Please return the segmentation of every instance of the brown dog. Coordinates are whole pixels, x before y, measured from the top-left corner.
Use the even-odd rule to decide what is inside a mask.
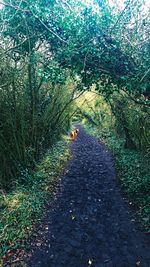
[[[71,131],[70,136],[71,136],[71,140],[74,141],[77,139],[77,136],[79,132],[79,129],[74,129],[76,130]]]

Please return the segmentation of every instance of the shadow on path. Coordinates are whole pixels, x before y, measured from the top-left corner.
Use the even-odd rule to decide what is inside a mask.
[[[43,224],[45,228],[45,242],[39,247],[33,248],[34,252],[32,257],[28,263],[28,267],[84,267],[88,266],[97,267],[132,267],[137,266],[146,267],[150,267],[150,253],[144,239],[144,234],[140,233],[135,229],[135,225],[131,220],[127,206],[123,200],[115,179],[115,174],[111,157],[105,146],[99,143],[95,138],[90,136],[81,128],[77,140],[71,145],[74,156],[65,173],[61,178],[58,191],[54,201],[45,218]]]

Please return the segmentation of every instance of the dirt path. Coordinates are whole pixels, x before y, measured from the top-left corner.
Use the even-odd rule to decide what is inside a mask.
[[[137,232],[129,214],[128,208],[121,195],[115,179],[115,174],[110,154],[102,143],[100,145],[96,139],[86,134],[84,130],[80,129],[78,139],[72,143],[72,149],[74,154],[74,158],[70,163],[68,169],[61,179],[57,195],[51,207],[47,212],[47,216],[43,222],[41,227],[45,229],[45,239],[44,243],[32,247],[34,252],[33,255],[28,263],[28,267],[84,267],[88,266],[97,267],[132,267],[137,266],[146,267],[150,267],[150,255],[148,247],[144,239],[144,234]]]

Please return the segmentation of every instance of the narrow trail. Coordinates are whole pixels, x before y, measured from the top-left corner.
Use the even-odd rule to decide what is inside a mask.
[[[39,246],[32,245],[33,255],[26,265],[29,267],[86,267],[90,266],[95,267],[132,267],[137,266],[146,267],[150,267],[150,255],[148,245],[145,241],[144,234],[137,231],[129,213],[128,207],[122,198],[119,187],[116,182],[115,173],[111,156],[104,145],[99,143],[95,138],[90,136],[81,128],[77,140],[71,144],[74,158],[69,164],[68,169],[61,178],[58,190],[54,201],[49,209],[41,227],[45,229],[45,242]]]

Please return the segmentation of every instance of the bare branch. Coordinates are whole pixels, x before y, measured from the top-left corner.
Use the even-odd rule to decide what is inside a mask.
[[[150,67],[141,79],[140,82],[141,83],[144,79],[149,73],[150,71]]]
[[[130,1],[129,0],[126,6],[125,6],[120,15],[116,22],[110,31],[111,34],[112,32],[116,27],[124,13],[129,6],[130,5]]]
[[[64,3],[69,9],[70,10],[73,12],[74,11],[67,1],[64,0],[60,0],[61,3],[64,7]]]
[[[1,5],[7,6],[12,8],[16,10],[19,10],[25,13],[31,13],[35,19],[37,19],[48,31],[56,37],[62,42],[66,43],[68,42],[63,39],[56,33],[47,26],[40,18],[38,18],[40,17],[35,14],[34,13],[31,9],[27,10],[29,9],[22,9],[18,6],[15,6],[11,4],[7,4],[2,2],[0,2]]]
[[[19,7],[21,6],[16,6],[9,3],[8,5],[8,3],[0,2],[0,5],[13,8],[13,9],[17,10],[27,13],[31,12],[27,9],[23,9]]]
[[[34,12],[30,10],[31,14],[44,26],[47,30],[55,36],[62,42],[66,43],[68,42],[63,39],[56,33],[47,26],[38,16],[33,13]]]
[[[22,42],[15,46],[11,47],[5,51],[3,52],[5,53],[1,53],[0,56],[9,52],[10,51],[20,47],[22,45],[27,41],[28,41],[29,38],[31,39],[32,38],[36,36],[37,35],[34,35],[30,37],[25,38]]]

